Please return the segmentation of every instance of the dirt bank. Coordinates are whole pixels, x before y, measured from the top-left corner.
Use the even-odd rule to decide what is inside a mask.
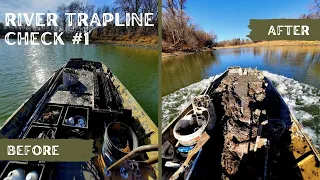
[[[158,37],[156,36],[131,36],[125,35],[123,36],[106,36],[90,37],[90,43],[93,44],[109,44],[125,46],[134,47],[143,47],[148,48],[157,49],[158,45]]]
[[[233,48],[250,47],[262,47],[279,46],[320,46],[320,41],[287,41],[281,40],[283,41],[265,41],[249,44],[238,45],[234,46],[216,47],[217,49],[226,48]]]
[[[163,52],[162,53],[162,58],[170,57],[174,56],[178,56],[192,54],[196,54],[204,52],[216,50],[215,48],[204,48],[204,49],[196,51],[192,51],[188,52],[184,51],[174,51],[169,53]]]

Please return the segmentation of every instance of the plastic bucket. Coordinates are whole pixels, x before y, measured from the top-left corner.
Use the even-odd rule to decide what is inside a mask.
[[[117,160],[124,156],[134,149],[138,147],[138,141],[137,137],[130,127],[122,123],[118,122],[113,122],[108,125],[105,132],[104,137],[103,150],[102,150],[106,160],[107,158],[108,160],[105,164],[110,165],[114,163],[110,161],[112,160]]]
[[[186,146],[190,146],[196,144],[198,140],[199,140],[201,135],[205,130],[208,124],[208,119],[207,119],[202,115],[198,115],[193,114],[193,110],[192,110],[188,112],[188,114],[178,121],[174,127],[173,132],[174,137],[178,140],[181,145]],[[197,123],[192,121],[197,121],[200,118],[205,118],[200,127],[198,124]],[[181,129],[182,129],[184,130],[183,134]]]

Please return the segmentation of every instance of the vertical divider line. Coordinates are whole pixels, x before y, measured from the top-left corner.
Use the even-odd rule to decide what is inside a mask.
[[[158,0],[158,126],[159,132],[163,132],[161,131],[162,127],[162,121],[161,123],[162,117],[162,0]],[[162,179],[162,134],[158,133],[159,135],[158,146],[159,144],[158,153],[158,179]]]

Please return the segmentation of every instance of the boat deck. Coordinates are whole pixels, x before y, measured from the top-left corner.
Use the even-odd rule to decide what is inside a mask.
[[[68,107],[72,107],[89,108],[90,110],[94,108],[94,92],[95,87],[94,80],[94,75],[93,71],[86,70],[82,69],[74,69],[79,79],[79,83],[77,85],[67,88],[62,84],[62,80],[59,81],[59,83],[52,94],[48,99],[46,105],[61,105],[66,108]],[[85,162],[64,162],[46,163],[47,168],[44,173],[45,177],[49,177],[53,179],[78,179],[82,180],[89,179],[103,179],[103,177],[99,171],[99,170],[94,164],[92,160]],[[102,138],[94,135],[93,130],[101,131],[95,128],[98,125],[103,126],[103,123],[98,123],[98,121],[94,124],[90,124],[87,129],[80,129],[85,135],[81,137],[74,136],[74,138],[96,139]],[[67,128],[61,126],[64,120],[64,116],[63,114],[58,125],[60,127],[60,131],[58,127],[57,138],[73,138],[67,133],[61,131],[67,131]],[[90,112],[89,118],[90,120],[93,116]],[[64,109],[63,112],[66,113]],[[101,118],[101,122],[103,122]]]

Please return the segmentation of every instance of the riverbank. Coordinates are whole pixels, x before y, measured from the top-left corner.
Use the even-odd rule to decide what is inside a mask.
[[[109,35],[111,36],[96,36],[90,37],[90,43],[95,44],[107,44],[123,46],[134,47],[141,47],[153,49],[157,49],[158,45],[158,36],[133,36],[127,35],[119,36],[115,36]]]
[[[210,51],[217,50],[214,48],[203,48],[203,49],[195,51],[173,51],[169,53],[165,52],[162,52],[162,57],[165,58],[167,57],[178,56],[192,54],[197,54]]]
[[[255,43],[239,45],[234,46],[216,47],[217,49],[226,48],[234,48],[251,47],[262,47],[279,46],[320,46],[320,41],[292,41],[284,40],[281,40],[277,41],[264,41]]]
[[[235,48],[254,47],[264,47],[291,46],[320,46],[320,41],[287,41],[281,40],[283,41],[264,41],[255,43],[247,44],[232,46],[219,47],[207,48],[204,49],[199,51],[192,52],[176,51],[168,53],[162,52],[162,57],[164,58],[168,57],[186,55],[191,54],[195,54],[204,52],[209,51],[220,49],[231,48]]]

